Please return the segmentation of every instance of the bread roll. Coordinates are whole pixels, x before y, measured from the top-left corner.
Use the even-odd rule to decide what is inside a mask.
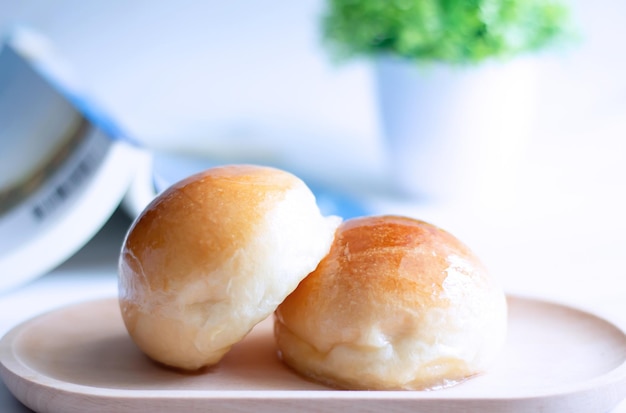
[[[129,334],[141,350],[159,363],[186,370],[194,370],[217,363],[233,344],[240,340],[259,322],[269,316],[306,275],[312,271],[330,248],[339,218],[322,216],[311,191],[301,180],[286,172],[266,167],[234,165],[214,168],[185,179],[166,190],[149,205],[130,227],[122,248],[119,263],[119,298],[122,315]]]
[[[486,370],[494,362],[505,340],[507,319],[506,300],[502,290],[471,251],[452,235],[430,224],[404,217],[383,216],[352,219],[341,224],[330,252],[319,265],[278,308],[275,314],[275,333],[280,356],[284,362],[303,375],[334,387],[352,389],[434,389],[449,386]]]

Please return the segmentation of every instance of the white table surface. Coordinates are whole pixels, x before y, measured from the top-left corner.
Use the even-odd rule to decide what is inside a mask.
[[[116,276],[116,261],[125,230],[131,221],[123,213],[117,212],[97,235],[87,245],[68,261],[50,273],[32,282],[0,295],[0,335],[3,335],[14,326],[41,313],[69,304],[97,298],[115,296],[117,291]],[[31,412],[10,394],[4,384],[0,380],[0,412],[6,413]]]

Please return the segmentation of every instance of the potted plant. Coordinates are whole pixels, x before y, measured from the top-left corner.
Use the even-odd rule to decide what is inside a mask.
[[[512,178],[503,171],[511,166],[527,129],[533,104],[533,56],[567,37],[568,11],[566,6],[554,0],[329,0],[323,23],[324,36],[333,55],[342,59],[360,56],[373,57],[382,127],[388,143],[394,183],[403,193],[427,199],[485,199],[485,195],[492,198],[504,199],[504,191],[512,187]]]

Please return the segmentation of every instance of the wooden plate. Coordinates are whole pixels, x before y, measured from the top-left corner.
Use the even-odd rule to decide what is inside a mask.
[[[138,412],[205,411],[272,412],[290,411],[429,412],[526,412],[530,411],[563,412],[607,412],[626,396],[626,334],[614,325],[589,313],[547,302],[510,297],[510,325],[507,345],[500,363],[490,372],[448,389],[427,392],[407,391],[389,392],[332,390],[303,379],[281,364],[276,355],[270,319],[259,324],[247,338],[233,348],[219,366],[200,374],[190,375],[164,369],[144,357],[130,340],[123,325],[115,299],[86,302],[41,315],[13,329],[0,341],[0,373],[10,391],[27,406],[39,412]]]

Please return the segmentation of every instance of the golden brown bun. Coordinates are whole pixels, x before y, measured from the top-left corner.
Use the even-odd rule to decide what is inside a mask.
[[[319,265],[278,308],[275,314],[275,333],[280,355],[287,364],[303,375],[335,387],[353,389],[433,389],[451,385],[486,370],[498,355],[505,339],[507,316],[505,295],[473,253],[452,235],[427,223],[403,217],[383,216],[352,219],[341,224],[330,252]]]
[[[233,344],[242,339],[253,326],[270,315],[306,275],[312,271],[329,250],[339,218],[322,216],[311,191],[301,180],[286,172],[266,167],[235,165],[210,169],[188,178],[172,186],[154,200],[133,223],[124,242],[119,263],[119,296],[123,319],[130,335],[141,350],[156,361],[177,368],[192,370],[217,363]]]

